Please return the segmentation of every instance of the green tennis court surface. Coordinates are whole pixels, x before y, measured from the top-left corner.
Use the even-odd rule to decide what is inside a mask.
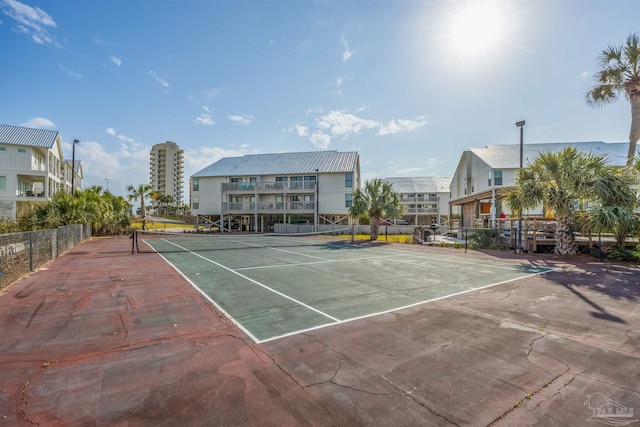
[[[206,297],[240,326],[255,342],[263,342],[313,329],[337,324],[364,317],[371,316],[526,277],[552,271],[548,268],[466,259],[462,250],[459,256],[436,255],[386,247],[363,247],[333,240],[314,239],[307,242],[294,239],[288,243],[266,247],[240,237],[234,238],[243,250],[232,249],[229,245],[213,250],[213,241],[202,238],[165,237],[140,239],[156,250]]]

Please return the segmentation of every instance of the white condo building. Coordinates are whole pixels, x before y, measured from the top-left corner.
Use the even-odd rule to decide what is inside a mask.
[[[8,125],[0,125],[0,219],[13,220],[19,218],[37,206],[46,203],[59,191],[71,192],[72,181],[76,191],[81,189],[83,175],[81,163],[77,158],[72,168],[72,160],[65,160],[63,155],[61,137],[57,131],[30,128]],[[75,178],[71,177],[75,171]]]
[[[184,152],[175,142],[168,141],[153,146],[150,153],[150,182],[153,191],[156,191],[162,195],[171,195],[176,203],[181,205],[183,202],[183,196]]]
[[[223,158],[191,176],[191,214],[198,216],[200,223],[222,225],[224,230],[239,228],[246,230],[271,231],[275,223],[318,224],[349,224],[348,212],[351,205],[354,191],[360,187],[360,167],[358,152],[317,151],[312,152],[258,154]]]
[[[440,225],[448,225],[449,211],[449,200],[450,192],[449,188],[452,178],[448,177],[389,177],[382,180],[391,183],[394,190],[398,195],[404,209],[402,219],[414,225],[429,225],[433,223]]]

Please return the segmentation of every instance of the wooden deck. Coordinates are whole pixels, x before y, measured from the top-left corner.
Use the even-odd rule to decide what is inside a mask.
[[[555,236],[556,220],[554,219],[528,218],[523,220],[522,229],[522,243],[523,251],[530,253],[551,251],[555,245]],[[499,233],[502,238],[506,248],[515,249],[517,246],[518,224],[518,220],[505,219],[501,219],[499,223]],[[600,236],[596,235],[582,235],[576,232],[576,242],[580,248],[587,247],[598,247],[600,240],[603,246],[615,244],[615,240],[613,236],[609,234]],[[624,245],[628,247],[635,247],[638,243],[638,238],[628,238]]]

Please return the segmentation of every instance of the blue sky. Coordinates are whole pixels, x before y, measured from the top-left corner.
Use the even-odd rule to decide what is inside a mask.
[[[185,178],[223,157],[267,152],[331,150],[360,152],[363,178],[402,176],[452,176],[462,153],[467,147],[519,143],[518,120],[526,120],[525,143],[591,141],[628,142],[631,108],[626,100],[596,110],[586,105],[583,94],[592,86],[599,53],[609,45],[623,43],[629,34],[639,31],[640,2],[636,0],[531,0],[495,1],[395,0],[349,1],[240,0],[32,1],[0,0],[0,94],[0,123],[57,130],[61,133],[66,157],[71,158],[71,141],[79,139],[75,157],[83,161],[86,186],[109,184],[109,191],[125,196],[125,185],[147,183],[150,146],[170,139],[185,150]]]

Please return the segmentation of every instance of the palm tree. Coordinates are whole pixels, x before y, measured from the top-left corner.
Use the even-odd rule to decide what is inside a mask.
[[[635,203],[635,196],[630,185],[630,178],[627,168],[618,168],[607,166],[605,157],[577,151],[576,147],[567,147],[561,152],[542,152],[529,167],[521,170],[517,176],[517,188],[507,193],[506,204],[515,212],[540,206],[552,211],[556,219],[555,242],[555,254],[577,254],[577,249],[573,228],[576,212],[587,205],[630,207]]]
[[[131,183],[126,188],[129,194],[128,193],[127,199],[130,201],[135,201],[140,200],[140,214],[143,218],[146,216],[145,205],[145,198],[149,198],[152,191],[152,186],[148,184],[138,184],[138,187],[134,187]]]
[[[402,214],[402,205],[397,194],[390,183],[379,179],[375,179],[370,181],[365,182],[364,190],[356,189],[353,196],[352,205],[349,211],[350,215],[356,218],[365,213],[368,213],[371,223],[370,234],[371,240],[377,240],[379,233],[380,220],[384,217],[396,218]]]
[[[603,106],[617,101],[621,95],[625,96],[631,105],[631,124],[629,148],[626,165],[630,166],[634,159],[638,140],[640,140],[640,41],[637,34],[631,34],[623,45],[607,47],[599,56],[599,64],[601,68],[594,77],[596,81],[594,85],[586,94],[586,103],[593,106]]]
[[[161,194],[158,190],[152,190],[149,196],[152,202],[152,207],[155,208],[156,212],[159,210],[159,201],[162,196],[162,192]]]

